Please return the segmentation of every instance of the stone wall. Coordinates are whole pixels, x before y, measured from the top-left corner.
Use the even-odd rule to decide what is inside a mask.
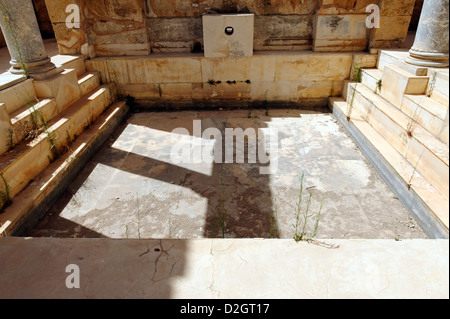
[[[120,95],[124,97],[128,95],[135,97],[139,102],[161,107],[166,103],[182,103],[208,106],[215,105],[238,107],[254,103],[279,102],[283,104],[326,106],[329,97],[341,95],[345,80],[349,79],[353,66],[357,63],[363,67],[376,67],[377,55],[360,53],[316,53],[308,51],[295,53],[275,54],[268,52],[261,52],[249,57],[206,58],[202,55],[184,54],[171,55],[163,54],[155,54],[144,57],[118,57],[98,58],[86,61],[86,69],[100,73],[102,83],[116,83]]]
[[[370,47],[379,48],[389,48],[402,47],[409,27],[415,0],[256,0],[134,0],[125,1],[109,0],[100,1],[78,0],[45,0],[47,5],[60,47],[61,53],[74,54],[87,53],[92,56],[139,55],[154,53],[202,51],[203,40],[202,15],[210,11],[223,12],[250,12],[255,14],[255,26],[254,47],[256,51],[280,50],[285,51],[311,50],[316,51],[364,51]],[[67,29],[64,24],[67,15],[64,8],[70,3],[78,4],[81,9],[81,29]],[[365,11],[368,4],[376,4],[381,7],[381,29],[368,30],[364,24],[368,15]]]

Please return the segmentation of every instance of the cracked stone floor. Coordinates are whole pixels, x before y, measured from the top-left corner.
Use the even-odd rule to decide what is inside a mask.
[[[33,237],[86,238],[146,238],[150,239],[231,238],[292,238],[295,233],[296,211],[301,187],[300,178],[304,174],[301,212],[305,213],[311,193],[310,216],[305,230],[311,233],[322,204],[316,239],[419,239],[427,237],[332,115],[326,109],[317,111],[283,110],[270,110],[268,117],[264,111],[224,111],[144,112],[131,115],[84,168],[77,178],[28,235]],[[216,141],[194,136],[194,120],[201,120],[201,132],[208,128],[217,128],[223,133],[226,128],[261,129],[266,132],[277,132],[278,148],[278,163],[271,162],[271,174],[261,174],[262,163],[250,164],[247,158],[252,155],[252,143],[247,143],[245,163],[175,163],[169,153],[182,141],[191,145],[202,145],[204,152],[210,155]],[[188,129],[190,136],[172,133],[175,128]],[[234,158],[239,154],[234,150]]]

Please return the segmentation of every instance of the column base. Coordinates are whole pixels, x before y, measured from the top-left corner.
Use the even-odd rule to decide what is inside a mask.
[[[409,52],[409,57],[405,61],[406,63],[414,65],[423,67],[438,68],[444,68],[449,67],[449,54],[447,53],[423,52],[412,49]]]
[[[13,59],[10,63],[12,66],[9,71],[13,74],[23,74],[35,79],[40,80],[46,79],[62,72],[63,70],[62,66],[57,66],[50,61],[50,57],[46,59],[41,61],[35,62],[25,62],[21,63]]]

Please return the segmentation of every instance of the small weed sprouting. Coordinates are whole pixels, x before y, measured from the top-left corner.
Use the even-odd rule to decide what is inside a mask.
[[[356,95],[357,83],[355,83],[355,85],[352,89],[352,93],[351,100],[349,104],[347,103],[348,104],[347,117],[347,119],[348,123],[351,119],[351,115],[353,110],[355,97]]]
[[[8,150],[11,150],[14,146],[14,130],[12,128],[8,128],[7,131],[7,136]]]
[[[245,81],[245,83],[250,84],[251,84],[251,79],[250,81],[249,79]]]
[[[353,76],[352,80],[356,82],[361,83],[362,79],[362,69],[358,63],[356,63],[354,67]]]
[[[303,241],[311,241],[316,237],[319,225],[321,214],[325,200],[323,200],[320,206],[318,213],[314,215],[310,214],[310,210],[312,201],[312,193],[310,190],[307,199],[305,208],[302,207],[303,201],[304,179],[304,172],[300,179],[300,187],[295,217],[295,223],[292,225],[294,229],[294,235],[293,237],[296,242]],[[310,219],[315,216],[316,218],[312,232],[307,232],[306,228]]]
[[[61,154],[60,150],[58,146],[58,138],[56,133],[52,131],[46,130],[47,136],[47,140],[49,144],[49,149],[52,155],[53,156],[49,157],[50,162],[54,162]]]
[[[2,179],[4,186],[4,190],[1,190],[0,188],[0,213],[6,208],[12,204],[12,200],[10,196],[10,190],[9,185],[6,180],[2,173],[1,175],[0,173],[0,178]]]
[[[415,110],[412,116],[413,117],[410,117],[406,130],[408,137],[412,137],[413,135],[413,133],[418,124],[418,122],[420,115],[421,111],[422,111],[419,106],[418,106]]]
[[[382,86],[382,81],[381,79],[377,81],[374,93],[377,94],[380,92],[381,92]]]
[[[426,94],[427,97],[431,97],[431,95],[432,95],[436,85],[437,73],[438,72],[433,72],[431,77],[430,84],[428,86]]]
[[[420,161],[424,153],[423,151],[422,153],[419,157],[416,163],[412,172],[409,180],[407,184],[407,189],[410,190],[411,190],[412,185],[412,181],[417,171],[417,168]]]

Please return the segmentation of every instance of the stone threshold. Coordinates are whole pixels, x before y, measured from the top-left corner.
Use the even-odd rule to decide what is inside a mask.
[[[239,299],[243,298],[260,299],[357,299],[362,298],[375,299],[420,298],[449,299],[449,240],[322,240],[315,242],[296,242],[292,240],[273,239],[269,240],[259,239],[159,239],[126,240],[104,239],[69,239],[0,237],[0,298],[9,299],[36,298],[79,299],[122,298],[181,299]],[[79,288],[67,289],[66,280],[70,286],[75,283],[79,273]]]

